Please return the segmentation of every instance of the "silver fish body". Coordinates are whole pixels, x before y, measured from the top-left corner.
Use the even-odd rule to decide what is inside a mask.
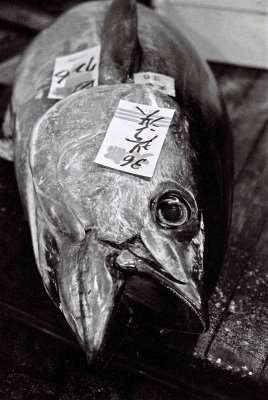
[[[215,82],[208,68],[199,58],[183,36],[164,22],[152,11],[140,5],[136,8],[135,2],[115,0],[109,9],[110,2],[92,2],[82,4],[70,10],[35,39],[26,52],[18,71],[12,99],[12,116],[10,125],[14,131],[14,145],[16,174],[23,204],[29,219],[36,262],[48,293],[61,309],[84,349],[90,363],[99,357],[109,336],[110,328],[120,306],[142,316],[138,322],[147,317],[159,327],[194,333],[204,332],[208,327],[207,302],[216,279],[224,252],[229,221],[230,187],[232,173],[231,150],[231,138],[222,102]],[[120,99],[151,106],[176,109],[153,176],[150,180],[100,166],[94,161]],[[58,102],[47,98],[55,58],[100,44],[102,48],[99,79],[99,86],[77,92]],[[147,86],[133,84],[133,72],[152,71],[175,78],[176,95],[174,99]]]

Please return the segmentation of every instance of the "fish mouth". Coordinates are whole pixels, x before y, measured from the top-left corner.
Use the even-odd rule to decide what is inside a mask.
[[[91,231],[86,236],[85,240],[77,252],[72,252],[72,263],[64,263],[65,269],[59,269],[58,282],[59,292],[62,309],[66,318],[86,352],[88,363],[104,365],[121,347],[127,337],[135,336],[138,341],[145,332],[158,332],[161,336],[163,331],[170,330],[176,334],[182,332],[196,334],[204,332],[207,328],[206,309],[198,284],[186,274],[170,274],[174,270],[165,269],[165,265],[157,262],[138,236],[121,244],[112,243],[99,237],[96,231]],[[62,251],[66,250],[65,258],[68,258],[68,241]]]
[[[208,327],[208,321],[206,309],[200,289],[195,283],[190,281],[184,282],[176,279],[171,276],[159,265],[154,261],[140,257],[130,250],[125,248],[114,257],[107,260],[107,269],[119,271],[124,280],[124,284],[120,291],[120,296],[117,296],[117,303],[110,320],[110,324],[106,335],[105,346],[110,343],[110,348],[114,346],[115,341],[118,345],[118,337],[123,338],[124,334],[131,325],[140,328],[140,332],[144,328],[152,327],[160,333],[169,330],[173,332],[182,332],[190,334],[199,334],[205,332]],[[112,337],[115,338],[111,347]]]
[[[134,310],[137,314],[136,318],[142,325],[146,319],[146,325],[153,325],[158,328],[159,332],[166,329],[192,334],[197,334],[202,333],[207,329],[205,319],[199,310],[184,296],[176,290],[172,289],[172,285],[164,284],[159,280],[153,279],[148,275],[140,273],[136,274],[131,273],[127,278],[124,291],[124,302]]]
[[[139,314],[151,323],[158,325],[160,329],[173,329],[182,332],[194,334],[204,333],[208,327],[206,307],[205,307],[201,290],[191,281],[186,282],[178,281],[162,270],[157,264],[153,264],[137,257],[134,264],[125,265],[122,261],[127,255],[122,252],[117,261],[117,266],[126,273],[126,280],[123,295],[125,303],[131,306]]]

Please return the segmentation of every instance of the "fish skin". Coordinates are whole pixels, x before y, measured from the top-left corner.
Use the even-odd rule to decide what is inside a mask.
[[[187,190],[197,193],[196,183],[193,173],[193,163],[194,155],[188,140],[189,136],[184,119],[174,101],[146,86],[129,84],[116,84],[110,94],[110,86],[101,86],[94,89],[94,97],[91,91],[78,93],[68,97],[55,105],[40,119],[33,132],[31,143],[31,171],[38,204],[37,209],[43,210],[42,215],[37,218],[40,232],[43,225],[52,232],[59,245],[63,268],[59,267],[58,289],[62,308],[68,321],[84,344],[92,343],[92,332],[85,337],[85,330],[92,326],[93,315],[101,315],[99,321],[103,325],[104,315],[103,306],[107,307],[107,314],[111,313],[119,289],[122,283],[120,277],[114,284],[108,274],[102,273],[102,284],[107,277],[106,290],[112,297],[109,303],[106,296],[104,304],[96,302],[90,317],[82,316],[80,306],[89,310],[84,304],[83,296],[88,290],[79,291],[78,286],[88,273],[87,282],[93,282],[100,268],[96,269],[92,263],[86,270],[83,261],[78,264],[73,260],[80,259],[80,252],[91,233],[95,231],[88,252],[94,247],[95,251],[106,242],[106,249],[111,242],[116,246],[124,244],[123,249],[128,250],[127,242],[132,238],[140,237],[143,244],[152,255],[152,260],[166,266],[167,280],[161,272],[158,277],[162,276],[163,285],[169,285],[169,277],[187,283],[187,290],[191,295],[189,301],[198,310],[200,320],[204,320],[202,299],[198,296],[192,276],[192,267],[198,257],[194,244],[183,242],[176,247],[173,240],[173,231],[159,234],[155,222],[152,218],[149,204],[156,194],[169,190]],[[152,105],[152,101],[162,107],[176,107],[178,111],[174,118],[160,156],[154,176],[150,181],[101,167],[93,162],[104,137],[109,124],[120,99]],[[203,236],[199,229],[200,222],[196,213],[192,211],[197,224],[192,225],[195,231],[190,233],[191,240],[194,237],[202,247]],[[41,267],[44,282],[49,292],[51,278],[46,269]],[[181,257],[187,258],[191,250],[193,260],[188,267],[186,261],[179,265],[178,251]],[[175,283],[171,287],[185,297],[186,289]],[[104,263],[106,257],[115,250],[111,246],[109,252],[104,255],[92,258]],[[57,226],[65,233],[64,240],[56,231]],[[147,274],[155,275],[155,268],[149,270],[146,264]],[[81,225],[86,233],[85,238],[79,235]],[[153,252],[152,248],[162,249],[160,256]],[[42,237],[38,239],[40,253],[42,253]],[[87,354],[90,360],[94,357],[87,348]],[[124,270],[128,270],[118,260],[117,264]],[[45,257],[41,254],[42,260],[41,265],[45,264]],[[61,216],[60,221],[54,219],[54,215]],[[75,321],[83,321],[79,328]],[[135,254],[133,245],[130,251]],[[105,328],[101,333],[105,336]]]
[[[12,98],[12,107],[15,117],[14,145],[16,174],[23,204],[29,219],[36,262],[48,293],[60,307],[86,353],[90,364],[101,355],[118,300],[122,295],[126,277],[134,271],[166,286],[187,304],[199,322],[193,327],[200,333],[208,326],[206,304],[217,277],[224,252],[228,230],[232,171],[232,142],[223,104],[212,74],[183,36],[145,7],[138,5],[138,41],[134,34],[128,44],[128,55],[133,54],[134,60],[118,70],[118,58],[112,59],[107,70],[108,59],[120,51],[121,42],[114,41],[111,29],[121,30],[115,11],[120,1],[116,0],[109,12],[110,20],[114,15],[115,25],[106,23],[109,2],[84,3],[70,10],[35,39],[26,52],[18,70]],[[162,107],[175,108],[176,112],[164,143],[154,176],[150,181],[100,167],[93,162],[120,99]],[[74,94],[58,102],[47,98],[55,57],[98,45],[102,37],[104,43],[100,67],[100,86]],[[178,191],[189,200],[192,219],[189,224],[177,229],[163,229],[156,221],[152,203],[154,199],[169,190]],[[174,77],[176,84],[176,100],[172,99],[148,87],[133,84],[132,72],[153,71]],[[136,21],[134,16],[129,24],[131,30]],[[130,1],[131,11],[136,3]]]

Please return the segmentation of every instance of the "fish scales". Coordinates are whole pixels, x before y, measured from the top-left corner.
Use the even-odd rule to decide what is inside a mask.
[[[216,281],[224,253],[230,216],[232,168],[232,140],[224,107],[214,79],[209,69],[181,33],[149,9],[131,0],[115,0],[84,3],[66,12],[56,22],[39,34],[26,51],[17,72],[10,109],[4,124],[6,131],[14,128],[14,158],[18,184],[24,208],[29,220],[36,262],[48,294],[62,311],[86,353],[90,364],[102,358],[116,325],[155,326],[159,333],[167,328],[170,332],[203,333],[208,327],[207,302]],[[150,179],[103,167],[94,162],[120,100],[151,106],[175,110],[153,175]],[[48,98],[55,58],[83,50],[100,45],[99,86],[76,92],[59,101]],[[150,72],[163,74],[175,79],[176,96],[172,98],[148,86],[134,83],[134,72]]]

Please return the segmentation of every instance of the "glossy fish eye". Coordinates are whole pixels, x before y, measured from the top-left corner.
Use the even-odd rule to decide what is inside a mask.
[[[184,199],[178,195],[173,193],[169,193],[159,198],[157,203],[156,210],[156,218],[158,223],[164,227],[169,228],[180,226],[186,222],[190,217],[190,207]]]

